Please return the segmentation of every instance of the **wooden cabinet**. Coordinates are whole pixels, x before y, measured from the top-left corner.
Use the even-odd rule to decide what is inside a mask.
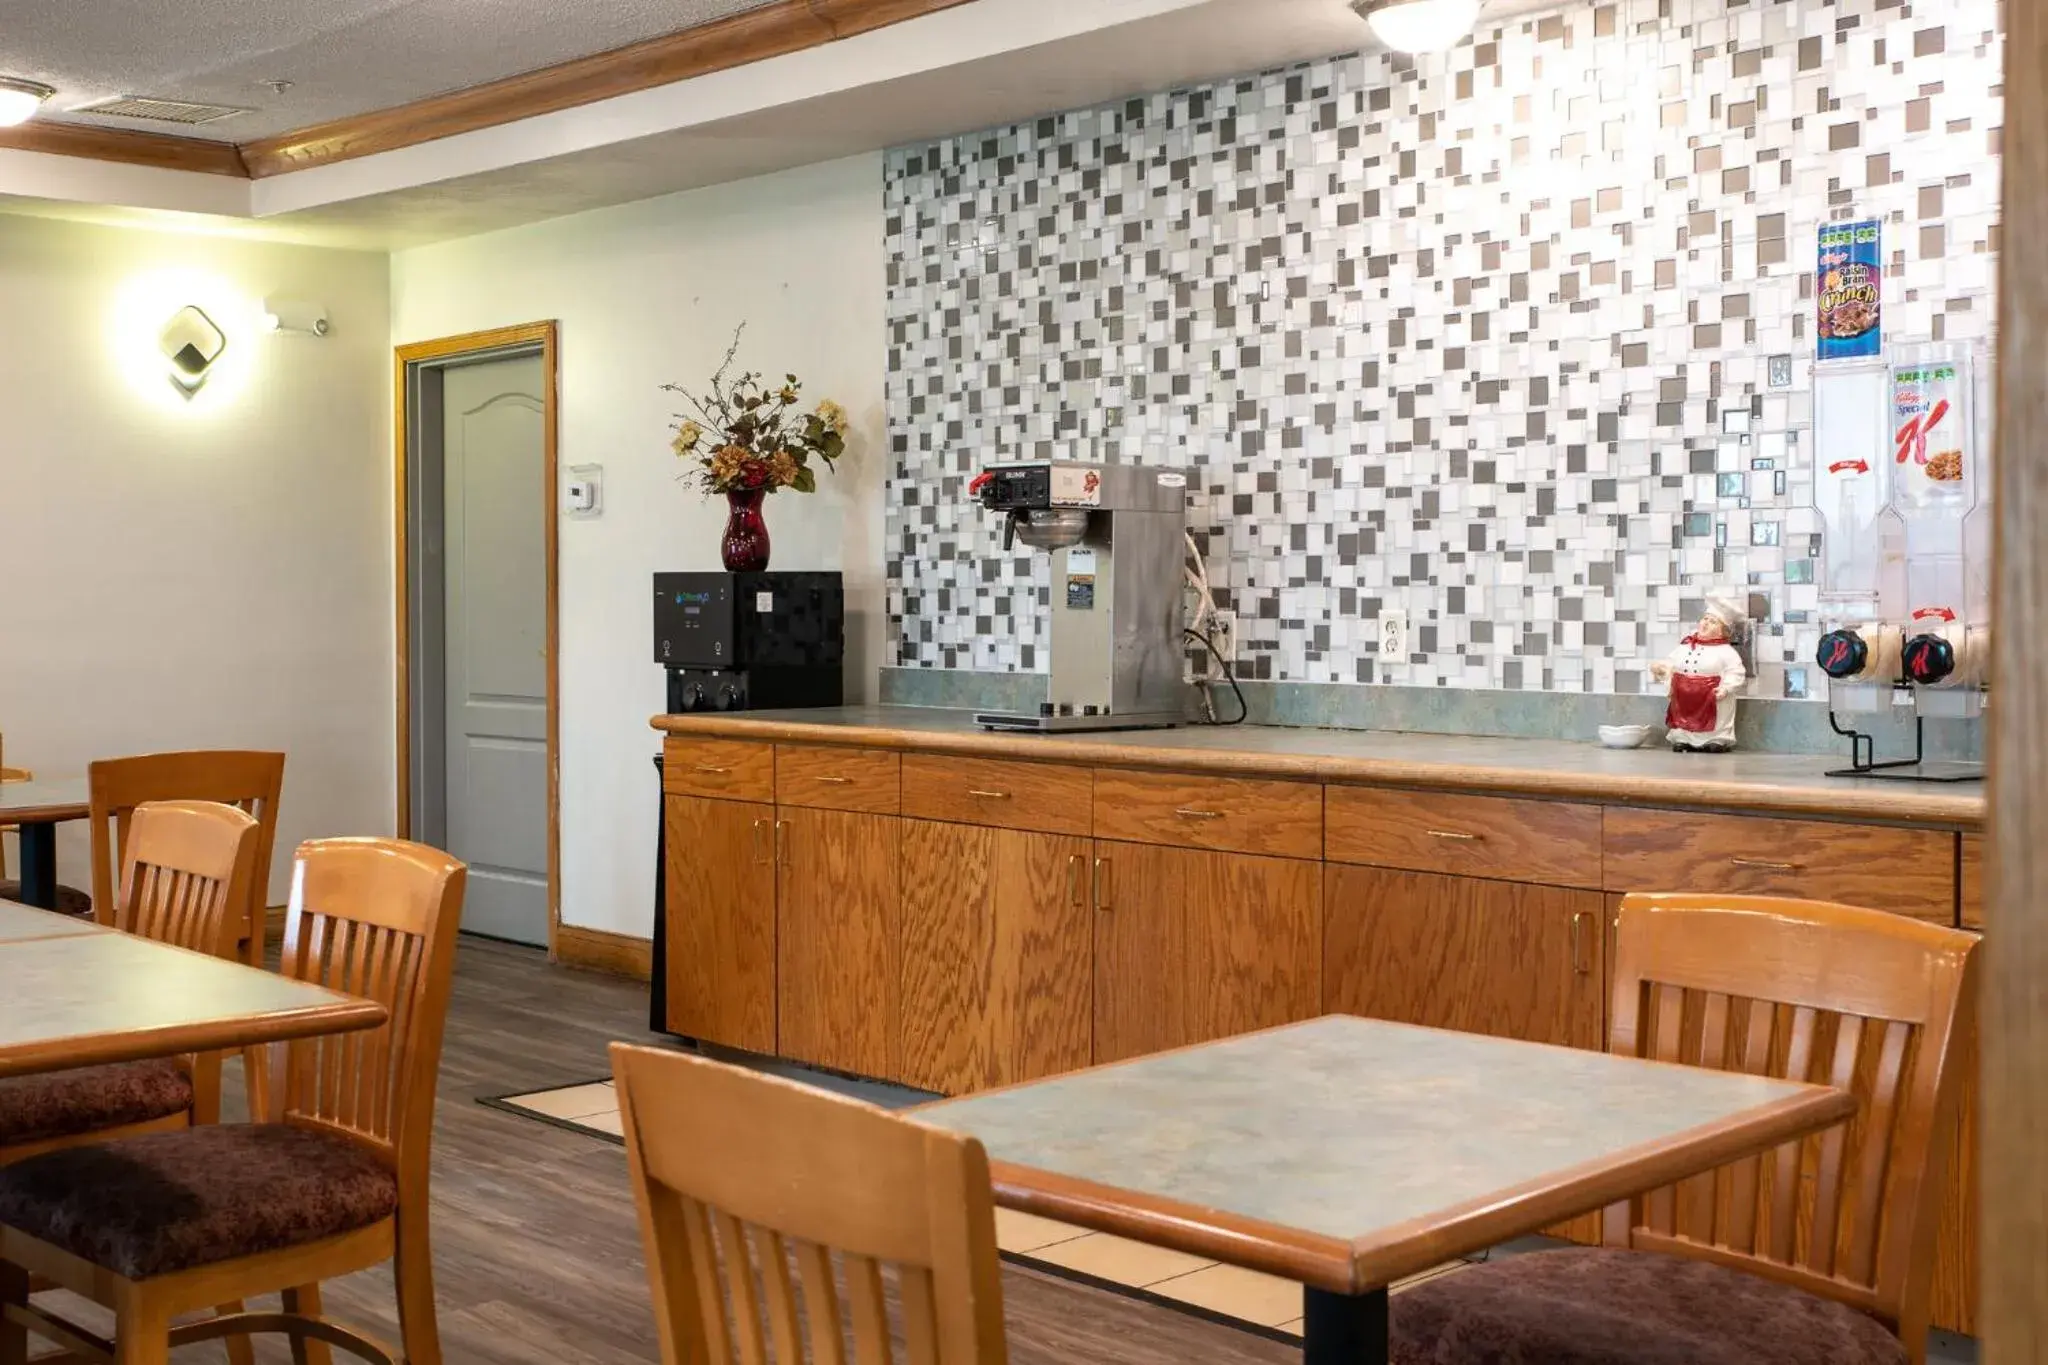
[[[671,795],[665,797],[667,944],[665,979],[667,1028],[707,1042],[763,1053],[776,1052],[776,873],[772,858],[774,809],[768,805]]]
[[[1603,1047],[1603,899],[1597,892],[1369,867],[1331,867],[1325,909],[1325,1008],[1415,1024],[1596,1049]]]
[[[1083,838],[907,819],[901,827],[901,1081],[951,1095],[1011,1084],[1086,1066],[1091,1062],[1092,953],[1089,897],[1092,843]]]
[[[1959,864],[1959,922],[1961,927],[1981,931],[1985,926],[1985,887],[1984,872],[1985,838],[1978,834],[1960,835]]]
[[[1589,888],[1601,886],[1602,812],[1599,806],[1415,791],[1331,786],[1326,793],[1327,857],[1332,861],[1518,881]]]
[[[1955,834],[1933,831],[1706,813],[1607,808],[1604,818],[1604,886],[1614,891],[1719,892],[1807,897],[1873,907],[1945,924],[1955,923]]]
[[[1095,1062],[1107,1062],[1311,1017],[1317,1013],[1321,962],[1321,865],[1314,862],[1145,844],[1099,842],[1095,867]]]
[[[1093,788],[1093,830],[1098,838],[1310,859],[1323,857],[1323,787],[1309,783],[1148,772],[1097,770]]]
[[[902,770],[903,814],[932,820],[1082,836],[1090,836],[1093,774],[1089,768],[1007,760],[913,754],[904,756]]]
[[[775,748],[767,743],[673,736],[664,742],[663,789],[666,794],[699,796],[744,801],[771,802],[775,796]]]
[[[899,820],[869,813],[784,807],[777,810],[777,1022],[780,1054],[795,1060],[872,1077],[895,1079],[899,1060]]]

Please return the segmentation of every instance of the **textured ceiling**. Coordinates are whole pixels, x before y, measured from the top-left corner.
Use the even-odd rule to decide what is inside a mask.
[[[683,29],[766,4],[770,0],[0,0],[0,73],[40,80],[57,87],[52,118],[241,142],[473,86]],[[193,129],[64,112],[118,94],[247,107],[251,112]],[[263,84],[274,79],[293,83],[280,95]]]

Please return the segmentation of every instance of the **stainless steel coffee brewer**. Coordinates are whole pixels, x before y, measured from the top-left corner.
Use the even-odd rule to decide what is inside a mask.
[[[1018,540],[1051,556],[1049,696],[1036,713],[976,713],[976,723],[991,729],[1052,732],[1167,727],[1185,722],[1189,697],[1182,651],[1186,476],[1181,470],[1057,460],[995,465],[976,477],[969,490],[988,510],[1005,515],[1004,543],[1007,550]]]

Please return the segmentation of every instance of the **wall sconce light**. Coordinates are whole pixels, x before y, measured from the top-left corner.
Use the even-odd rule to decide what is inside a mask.
[[[159,336],[159,348],[170,364],[169,377],[173,385],[188,399],[202,387],[212,367],[227,348],[227,337],[202,309],[188,304],[176,312],[166,324]]]

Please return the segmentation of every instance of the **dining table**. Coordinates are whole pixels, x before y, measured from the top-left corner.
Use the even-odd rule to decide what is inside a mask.
[[[1408,1276],[1844,1122],[1854,1111],[1854,1097],[1836,1088],[1351,1016],[1329,1016],[921,1106],[918,1119],[978,1138],[987,1150],[998,1205],[1293,1280],[1303,1286],[1305,1365],[1378,1365],[1388,1359],[1389,1286]]]
[[[57,824],[88,818],[90,810],[87,779],[81,778],[0,783],[0,828],[15,827],[19,838],[19,890],[21,902],[48,910],[57,904],[55,838]]]
[[[235,1048],[375,1028],[389,1017],[384,1005],[226,959],[213,957],[46,910],[0,900],[0,1078],[74,1067]]]

